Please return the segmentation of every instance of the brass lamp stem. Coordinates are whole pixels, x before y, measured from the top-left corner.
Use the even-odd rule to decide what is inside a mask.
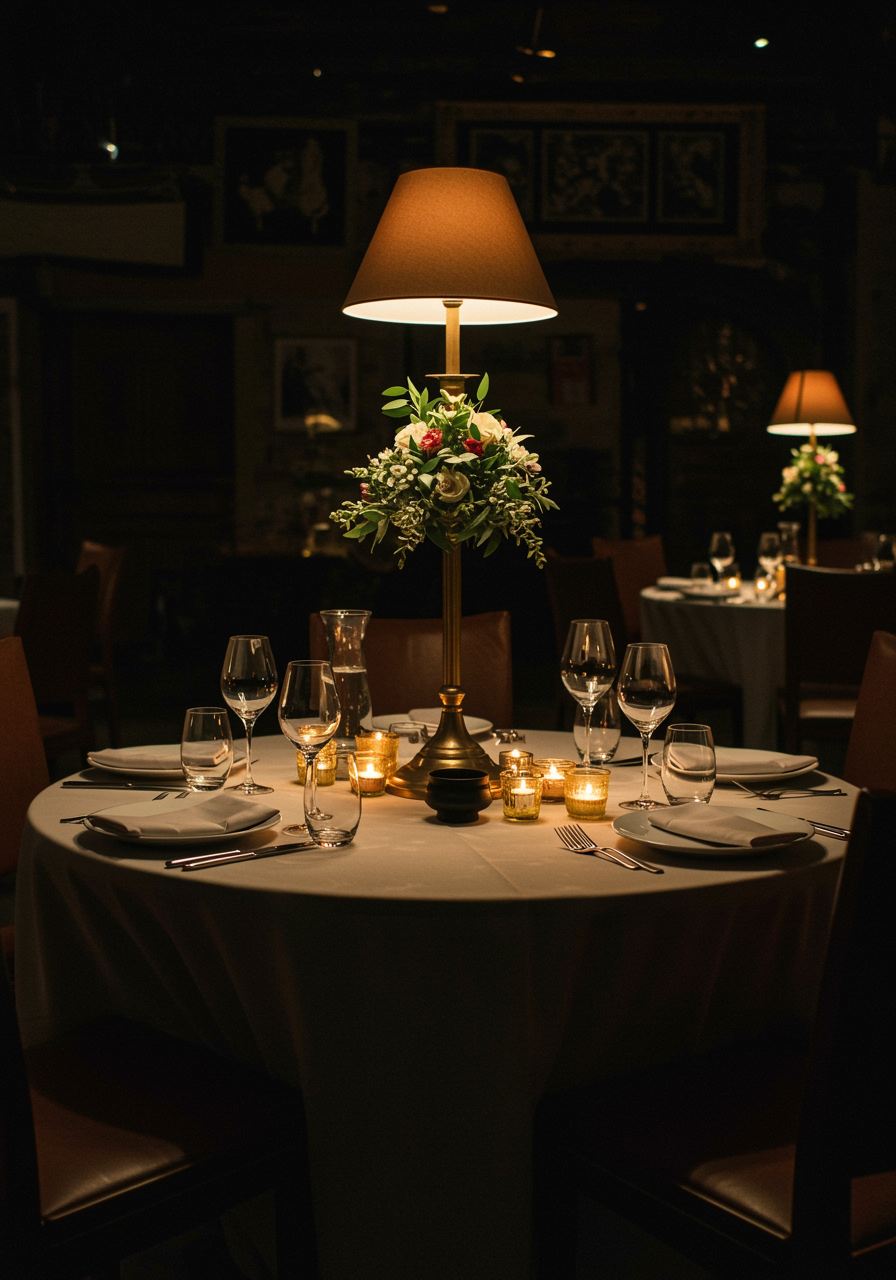
[[[817,523],[816,500],[813,492],[809,500],[807,543],[807,561],[809,566],[817,566]],[[809,423],[809,439],[813,454],[817,448],[817,440],[814,423]]]

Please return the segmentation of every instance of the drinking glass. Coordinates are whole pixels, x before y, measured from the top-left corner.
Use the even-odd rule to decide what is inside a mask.
[[[668,727],[662,754],[661,781],[669,803],[675,805],[691,802],[709,803],[714,788],[716,773],[715,752],[711,728],[705,725],[693,724],[677,724]]]
[[[329,847],[350,843],[358,822],[350,829],[335,815],[317,806],[317,771],[314,759],[336,731],[340,715],[340,704],[332,669],[328,662],[308,660],[290,662],[281,691],[278,714],[281,731],[301,751],[305,761],[304,805],[305,825],[315,842]],[[293,833],[304,829],[299,823],[283,828],[288,832]]]
[[[799,543],[798,538],[800,527],[799,522],[789,521],[782,521],[777,524],[780,536],[782,559],[784,563],[799,563]]]
[[[591,731],[590,752],[591,760],[602,764],[611,760],[617,750],[621,734],[621,718],[615,692],[611,687],[600,699],[593,709],[591,716]],[[585,731],[584,711],[580,705],[576,710],[572,735],[580,758],[584,756]]]
[[[229,775],[233,762],[233,742],[228,714],[224,708],[204,707],[188,709],[185,716],[181,745],[181,760],[187,785],[192,791],[212,791],[221,788]]]
[[[590,764],[591,721],[593,709],[612,684],[616,671],[616,659],[609,624],[606,620],[582,619],[571,621],[561,663],[562,682],[583,709],[584,729],[583,764]]]
[[[246,635],[230,637],[221,674],[221,689],[224,700],[240,719],[245,727],[247,743],[246,774],[244,781],[231,788],[247,795],[271,793],[273,788],[255,783],[252,773],[252,733],[255,722],[277,693],[278,677],[269,641],[266,636]]]
[[[733,562],[735,553],[732,537],[729,532],[714,532],[711,536],[709,547],[709,558],[715,569],[719,580],[723,577],[723,569]]]
[[[757,553],[758,560],[768,576],[773,576],[778,566],[782,562],[783,556],[780,535],[775,532],[771,531],[762,533],[759,541]]]
[[[691,580],[695,583],[706,584],[711,584],[713,579],[712,574],[712,566],[706,562],[696,562],[691,565],[690,576]]]
[[[628,645],[617,682],[617,697],[622,710],[637,729],[642,739],[642,792],[637,800],[623,802],[621,807],[629,809],[651,809],[658,806],[649,796],[647,781],[649,739],[653,731],[670,713],[676,698],[676,684],[670,656],[666,645],[658,643],[640,643]]]

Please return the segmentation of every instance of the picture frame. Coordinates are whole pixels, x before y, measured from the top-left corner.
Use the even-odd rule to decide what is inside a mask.
[[[354,432],[357,425],[357,342],[353,339],[291,337],[274,339],[274,428],[276,432],[305,433],[311,436],[339,432]]]
[[[648,104],[490,103],[444,103],[437,106],[436,133],[437,163],[488,168],[507,176],[539,256],[546,260],[606,257],[659,258],[670,254],[709,255],[749,261],[761,256],[760,238],[764,223],[764,107],[753,104]]]
[[[354,121],[285,117],[221,117],[215,120],[215,245],[241,251],[320,251],[343,252],[352,247],[354,225],[354,176],[356,171],[357,129]]]

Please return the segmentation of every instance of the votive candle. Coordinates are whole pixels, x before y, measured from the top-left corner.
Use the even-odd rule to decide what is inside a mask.
[[[592,766],[579,766],[565,775],[564,784],[564,798],[569,816],[579,820],[597,820],[605,817],[610,775],[608,770]]]
[[[532,821],[538,818],[542,793],[543,774],[532,767],[510,768],[501,773],[501,783],[503,807],[503,816],[510,821]]]
[[[400,736],[390,731],[375,730],[365,732],[356,736],[356,747],[366,758],[368,754],[378,761],[377,768],[388,778],[394,774],[398,767],[398,753]]]
[[[502,771],[510,769],[517,769],[524,767],[532,766],[533,762],[533,753],[528,751],[521,750],[517,748],[499,751],[499,766]]]
[[[338,758],[336,747],[334,741],[330,740],[315,757],[317,786],[324,786],[335,784]],[[298,781],[304,785],[306,773],[305,757],[299,749],[297,755],[297,767]]]
[[[387,778],[380,766],[379,762],[374,756],[360,750],[350,756],[349,767],[349,772],[352,790],[360,794],[362,798],[380,796],[384,795]]]
[[[564,782],[566,773],[576,768],[576,764],[573,760],[558,758],[546,758],[535,761],[533,767],[543,773],[543,786],[542,797],[543,801],[557,802],[564,799]]]

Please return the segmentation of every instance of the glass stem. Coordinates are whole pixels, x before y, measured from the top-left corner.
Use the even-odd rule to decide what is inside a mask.
[[[639,802],[649,802],[650,799],[648,789],[648,757],[650,733],[645,733],[641,731],[643,759],[642,762],[642,787]]]
[[[584,747],[583,756],[585,765],[590,767],[591,761],[591,721],[593,708],[583,704],[583,716],[585,732],[584,737]]]
[[[243,720],[246,731],[247,749],[246,770],[246,774],[243,786],[246,791],[255,786],[251,767],[252,745],[252,733],[253,723],[249,720]]]
[[[319,749],[315,748],[309,750],[301,749],[305,762],[305,779],[303,797],[305,823],[310,815],[318,817],[316,800],[317,772],[316,759]]]

